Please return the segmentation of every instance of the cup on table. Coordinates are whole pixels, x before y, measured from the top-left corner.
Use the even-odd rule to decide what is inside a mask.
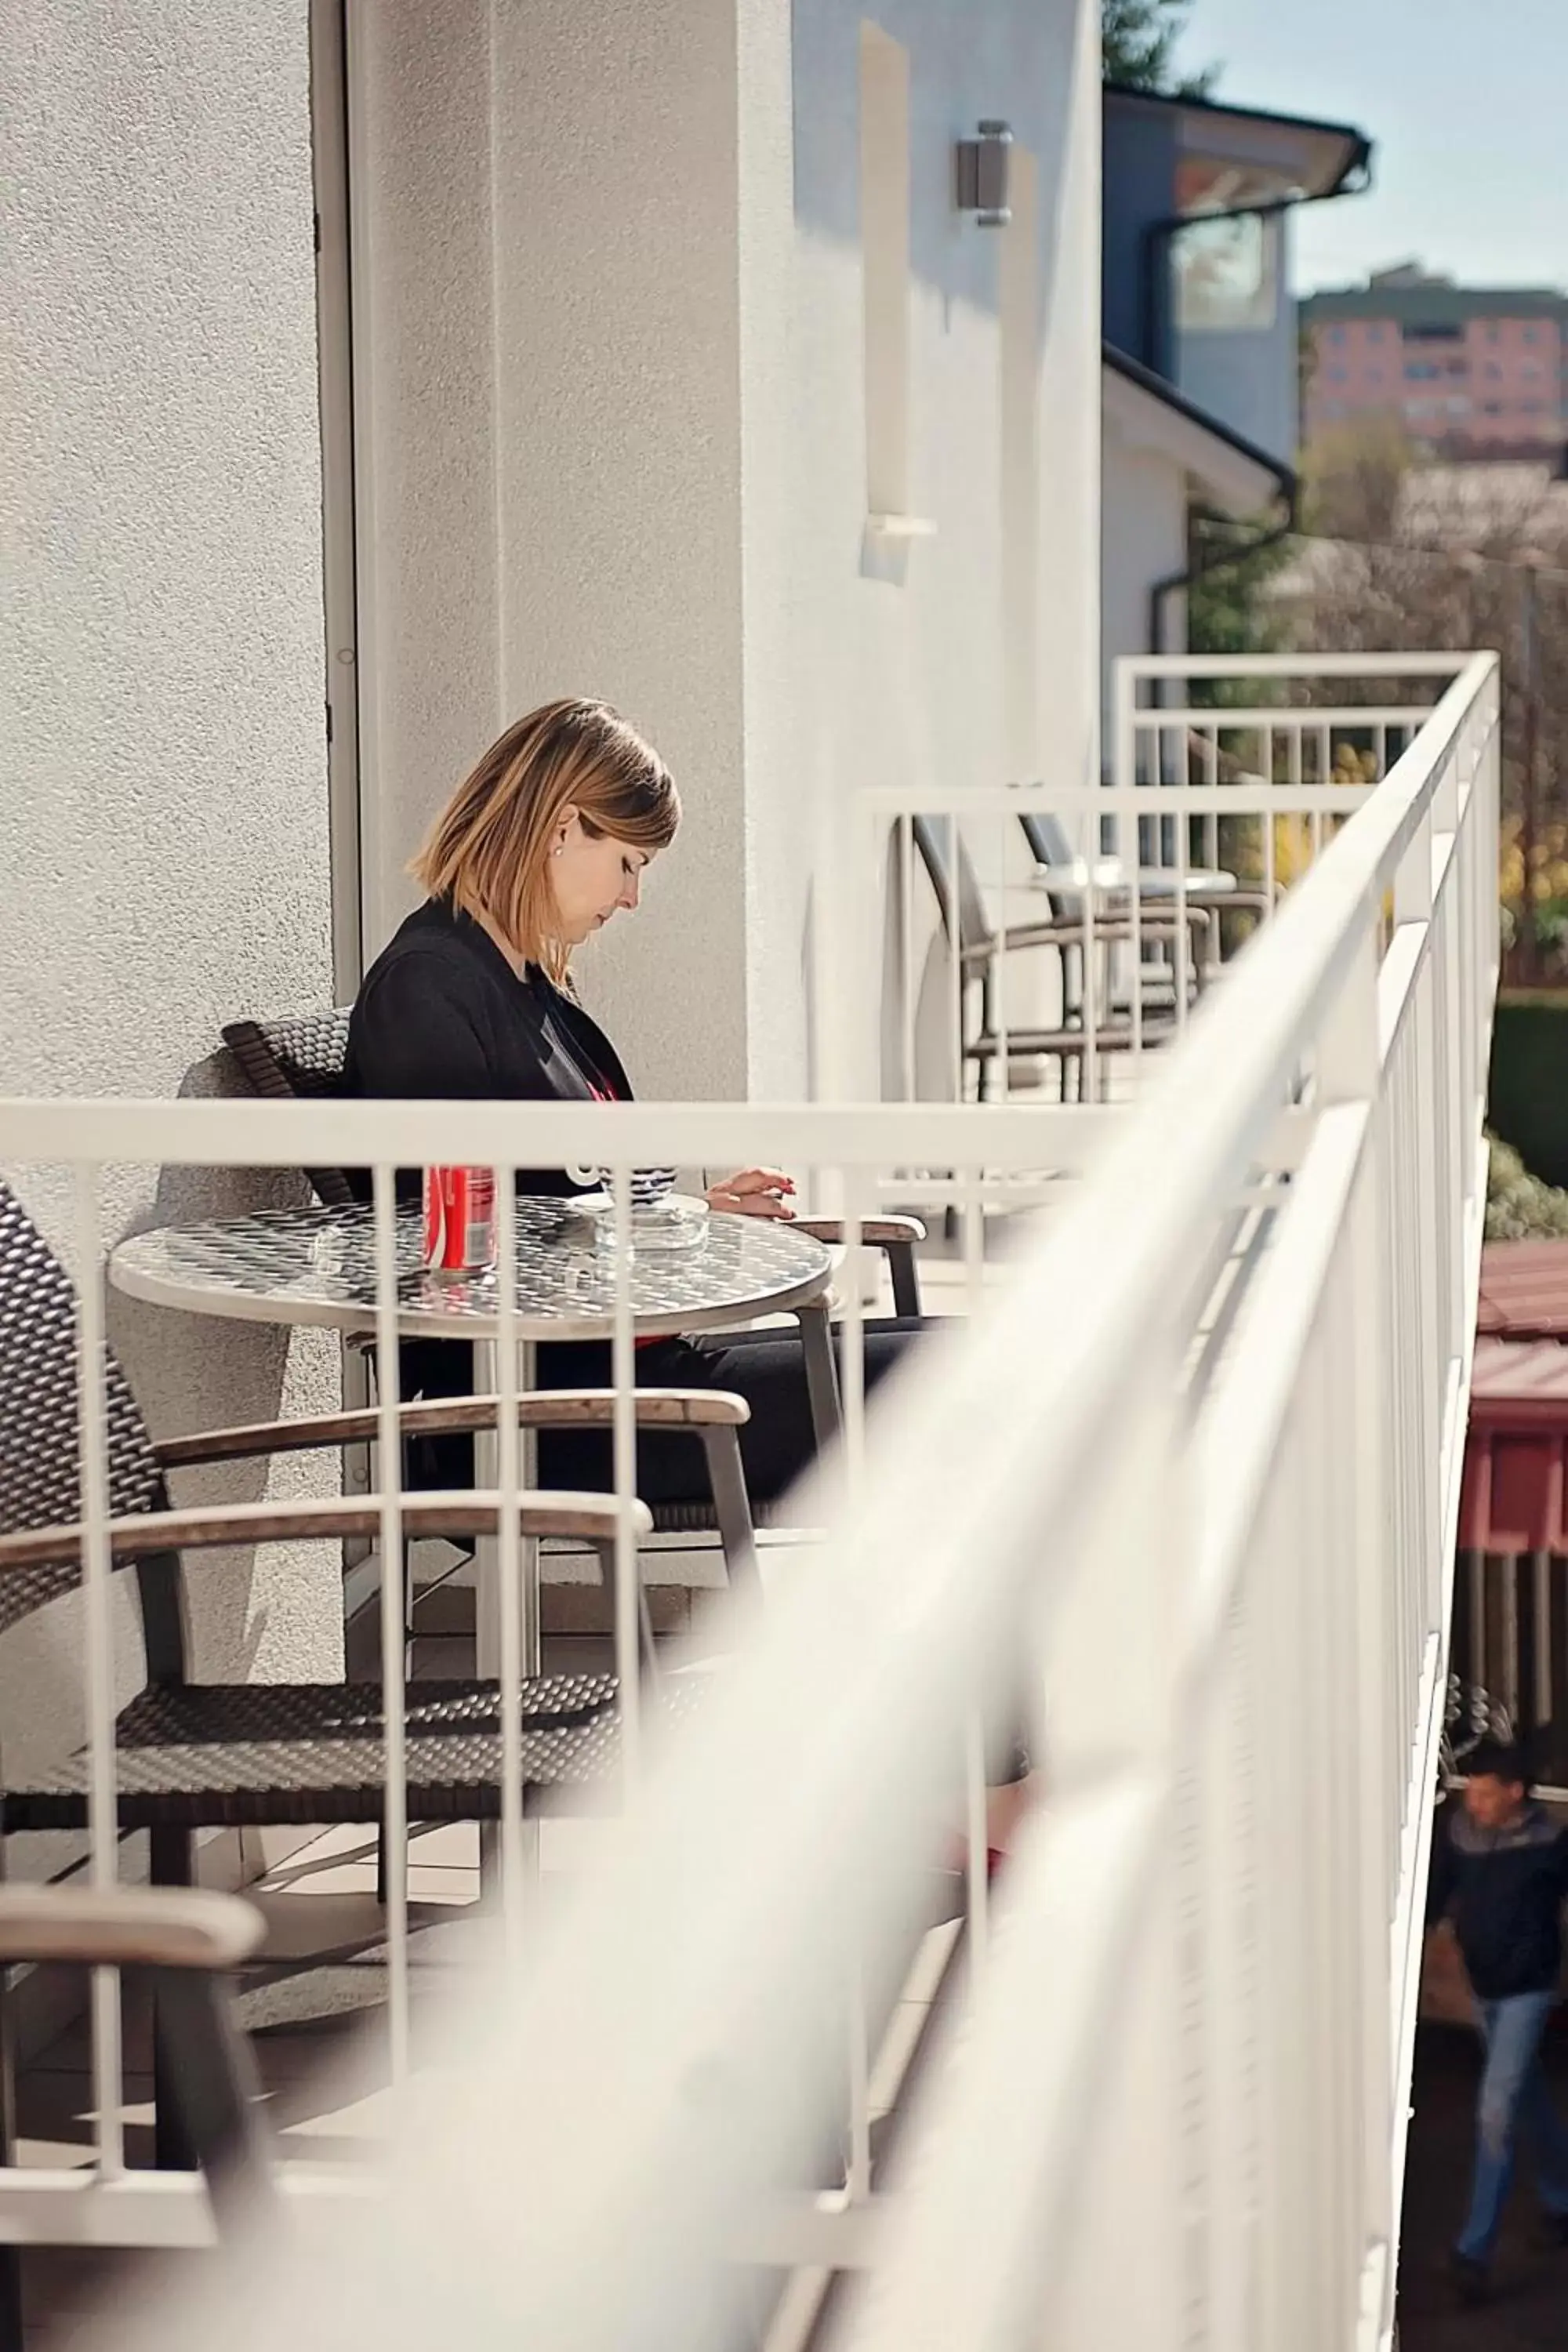
[[[668,1202],[675,1183],[676,1171],[671,1168],[634,1169],[630,1173],[630,1196],[632,1211],[636,1214],[646,1214],[661,1209]],[[606,1192],[613,1194],[615,1179],[613,1170],[603,1168],[595,1171],[598,1181]]]

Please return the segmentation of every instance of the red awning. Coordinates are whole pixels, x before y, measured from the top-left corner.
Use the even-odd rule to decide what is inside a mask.
[[[1487,1244],[1483,1251],[1477,1328],[1479,1334],[1521,1339],[1568,1339],[1568,1241],[1527,1242]]]
[[[1505,1555],[1545,1551],[1568,1554],[1568,1241],[1488,1244],[1483,1252],[1474,1376],[1459,1521],[1459,1547]]]

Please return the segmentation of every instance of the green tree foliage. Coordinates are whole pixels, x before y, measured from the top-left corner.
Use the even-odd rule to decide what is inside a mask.
[[[1102,48],[1104,79],[1122,86],[1189,97],[1203,97],[1212,89],[1218,69],[1210,68],[1198,75],[1175,78],[1173,54],[1193,0],[1102,0]]]
[[[1291,559],[1291,542],[1279,539],[1261,520],[1248,527],[1215,522],[1194,529],[1193,552],[1196,570],[1187,593],[1188,649],[1196,652],[1230,654],[1277,651],[1285,644],[1285,620],[1266,592]]]

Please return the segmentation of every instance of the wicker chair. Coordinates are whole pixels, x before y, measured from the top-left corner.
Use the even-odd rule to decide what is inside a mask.
[[[335,1095],[346,1055],[349,1013],[342,1007],[265,1021],[243,1020],[227,1024],[221,1034],[253,1091],[268,1099]],[[737,1496],[727,1448],[710,1444],[708,1466],[712,1496],[652,1506],[652,1528],[657,1534],[685,1537],[719,1535],[732,1583],[742,1562],[750,1565],[752,1520],[765,1527],[788,1517],[787,1509],[767,1500],[752,1508],[742,1485]],[[925,1238],[925,1225],[913,1216],[891,1215],[860,1222],[860,1240],[881,1252],[888,1265],[895,1315],[912,1318],[921,1313],[916,1244]],[[339,1206],[356,1197],[342,1170],[304,1171],[321,1202]],[[847,1230],[840,1219],[799,1219],[798,1229],[831,1246],[844,1244]],[[656,1392],[644,1391],[637,1398],[638,1422],[647,1426],[647,1399]]]
[[[183,1579],[213,1547],[374,1533],[379,1506],[341,1498],[172,1509],[165,1477],[179,1465],[342,1444],[342,1417],[213,1433],[155,1445],[113,1357],[104,1365],[110,1562],[135,1569],[148,1679],[115,1724],[119,1826],[150,1832],[151,1876],[164,1886],[191,1885],[194,1833],[204,1827],[381,1822],[384,1803],[384,1702],[379,1684],[199,1685],[188,1680]],[[0,1633],[78,1586],[80,1574],[76,1302],[70,1281],[11,1190],[0,1187]],[[410,1821],[497,1820],[501,1810],[499,1685],[474,1679],[406,1685],[407,1811]],[[522,1799],[528,1810],[619,1800],[615,1678],[581,1675],[544,1678],[523,1685]],[[83,1830],[87,1822],[88,1759],[79,1752],[20,1779],[0,1770],[0,1832]],[[609,1496],[525,1495],[517,1508],[522,1533],[591,1547],[611,1581],[616,1504]],[[495,1496],[446,1492],[406,1500],[404,1514],[411,1533],[474,1536],[494,1534],[500,1514]],[[494,1398],[411,1409],[454,1429],[494,1423]],[[744,1418],[740,1399],[669,1399],[672,1419],[711,1405]],[[677,1676],[660,1689],[661,1705],[692,1703]],[[160,2149],[168,2148],[167,2103],[159,2101]],[[645,1659],[653,1656],[646,1612],[640,1624]]]
[[[232,1976],[260,1942],[264,1923],[256,1909],[235,1897],[210,1892],[20,1885],[0,1888],[0,1969],[19,1966],[83,1969],[109,1967],[149,1987],[159,2019],[164,2053],[165,2095],[175,2132],[205,2174],[220,2233],[243,2224],[273,2195],[268,2135],[249,2044],[236,2027],[228,1999]],[[0,2247],[0,2352],[24,2352],[20,2247]]]

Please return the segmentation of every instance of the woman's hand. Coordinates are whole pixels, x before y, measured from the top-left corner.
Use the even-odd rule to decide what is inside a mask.
[[[795,1213],[790,1202],[796,1188],[790,1177],[779,1171],[752,1168],[740,1172],[709,1189],[706,1197],[712,1211],[779,1220],[792,1220]]]

